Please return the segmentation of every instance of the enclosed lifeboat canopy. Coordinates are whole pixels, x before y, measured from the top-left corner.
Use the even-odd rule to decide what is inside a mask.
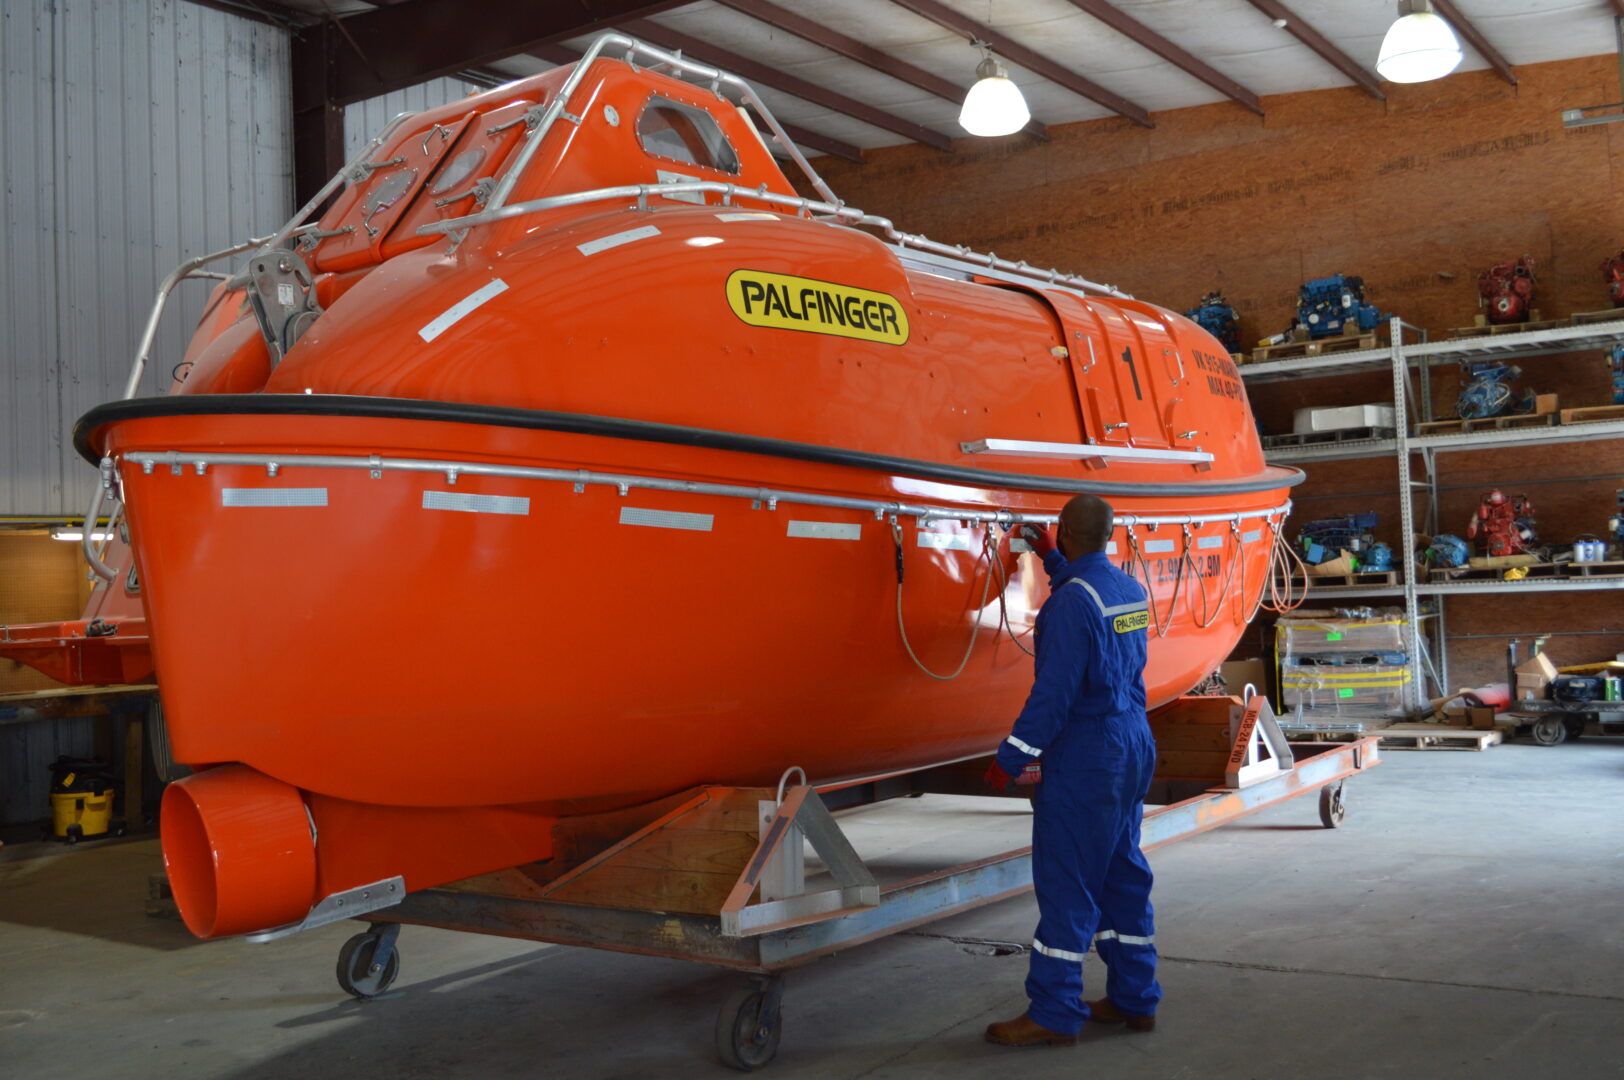
[[[1119,513],[1111,554],[1152,592],[1149,698],[1157,706],[1189,690],[1226,656],[1261,599],[1295,472],[1265,465],[1240,377],[1218,342],[1182,316],[1088,281],[939,245],[840,204],[741,80],[613,35],[576,64],[397,121],[296,220],[261,247],[217,299],[237,317],[205,326],[175,392],[98,407],[77,428],[80,449],[105,468],[126,508],[176,760],[209,767],[165,794],[165,852],[188,925],[207,936],[302,920],[321,898],[417,888],[549,856],[557,818],[646,802],[701,783],[768,784],[797,764],[820,782],[915,769],[987,752],[1007,730],[1031,681],[1030,636],[1045,577],[1008,530],[1021,521],[1048,522],[1073,492],[1104,494]],[[774,154],[801,173],[800,196]]]

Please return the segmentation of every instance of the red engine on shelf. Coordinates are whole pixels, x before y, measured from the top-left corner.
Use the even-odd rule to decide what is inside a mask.
[[[1476,541],[1479,549],[1491,557],[1530,553],[1537,547],[1537,537],[1534,530],[1534,509],[1526,495],[1506,496],[1501,490],[1493,489],[1484,496],[1467,529],[1467,537]]]
[[[1478,282],[1480,305],[1486,308],[1488,321],[1495,324],[1527,322],[1535,289],[1534,262],[1531,256],[1524,255],[1516,260],[1495,265],[1479,275]],[[1615,304],[1620,303],[1617,290],[1619,286],[1614,285]],[[1620,269],[1624,272],[1624,262],[1620,262]]]
[[[1624,250],[1618,254],[1611,256],[1601,264],[1601,271],[1614,307],[1624,307]]]

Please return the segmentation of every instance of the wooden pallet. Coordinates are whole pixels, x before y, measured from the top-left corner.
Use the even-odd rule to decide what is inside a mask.
[[[1244,365],[1250,362],[1248,353],[1244,352],[1236,352],[1230,354],[1231,361],[1238,366]]]
[[[1423,436],[1430,435],[1461,434],[1473,431],[1555,426],[1560,420],[1559,412],[1517,414],[1485,418],[1440,420],[1418,423],[1417,434]]]
[[[1375,733],[1380,737],[1380,747],[1385,749],[1434,750],[1458,750],[1481,751],[1505,741],[1504,729],[1499,728],[1488,730],[1457,728],[1434,724],[1406,724],[1387,727]]]
[[[1393,428],[1381,427],[1365,427],[1302,433],[1292,433],[1262,436],[1262,446],[1267,449],[1393,438],[1396,433]]]
[[[1314,590],[1358,587],[1389,586],[1398,584],[1398,571],[1359,571],[1354,573],[1321,575],[1312,573],[1308,575],[1309,586]]]
[[[1624,319],[1624,308],[1612,308],[1596,311],[1575,313],[1570,316],[1571,325],[1578,326]]]
[[[1533,320],[1520,323],[1496,324],[1486,322],[1470,327],[1456,328],[1448,332],[1450,340],[1456,339],[1498,335],[1510,333],[1531,332],[1552,329],[1570,324],[1563,320]]]
[[[1572,577],[1601,577],[1624,576],[1624,561],[1581,562],[1563,563],[1563,570],[1566,575]]]
[[[1560,414],[1563,425],[1624,419],[1624,404],[1609,405],[1563,409]]]
[[[1282,359],[1320,356],[1374,349],[1379,345],[1377,334],[1345,335],[1314,340],[1288,342],[1275,345],[1256,347],[1250,355],[1250,363]]]
[[[1441,569],[1435,568],[1430,571],[1429,578],[1434,583],[1457,581],[1483,581],[1502,580],[1506,572],[1514,567],[1461,567],[1457,568]],[[1527,571],[1526,578],[1545,578],[1563,576],[1563,564],[1549,563],[1534,563],[1519,568]]]

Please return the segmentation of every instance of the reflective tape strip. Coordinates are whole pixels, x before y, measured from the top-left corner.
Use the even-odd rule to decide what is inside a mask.
[[[1243,543],[1250,543],[1259,541],[1262,537],[1262,530],[1250,530],[1243,533],[1241,539]]]
[[[1041,749],[1033,747],[1013,735],[1007,737],[1006,741],[1023,753],[1033,757],[1039,757],[1043,752]]]
[[[715,214],[717,219],[726,222],[731,222],[753,220],[777,220],[778,215],[765,212],[725,212]]]
[[[650,237],[660,235],[660,231],[657,227],[650,225],[620,232],[577,245],[578,251],[584,256],[590,256],[602,251]]]
[[[619,516],[619,523],[623,525],[648,526],[697,531],[712,531],[714,514],[680,512],[630,507],[622,507]]]
[[[1095,935],[1095,941],[1116,940],[1126,945],[1149,946],[1154,944],[1154,935],[1144,937],[1118,933],[1113,930],[1101,931]]]
[[[1114,555],[1118,553],[1118,545],[1114,540],[1108,542],[1105,549],[1105,553],[1108,555]]]
[[[1222,546],[1224,539],[1222,536],[1215,535],[1200,537],[1197,541],[1197,549],[1207,549],[1216,548]]]
[[[970,539],[967,535],[921,531],[917,535],[917,544],[921,547],[928,547],[940,550],[970,550]]]
[[[1040,941],[1034,938],[1033,943],[1033,949],[1042,954],[1056,959],[1081,963],[1085,961],[1086,954],[1063,950],[1046,946]]]
[[[1010,540],[1010,548],[1013,553],[1026,553],[1033,552],[1031,545],[1025,540],[1017,537]]]
[[[1171,540],[1149,540],[1143,546],[1143,550],[1147,553],[1157,553],[1172,552],[1175,548],[1175,542]]]
[[[503,292],[509,287],[498,277],[451,306],[419,330],[418,334],[425,343],[431,342],[476,309]]]
[[[1107,606],[1096,590],[1083,579],[1073,577],[1067,583],[1081,586],[1094,600],[1103,615],[1110,616],[1127,613],[1148,610],[1147,603],[1143,602],[1135,602],[1119,605]]]
[[[530,500],[526,497],[499,496],[427,490],[423,492],[422,508],[426,510],[440,510],[477,513],[487,513],[524,516],[530,513]]]
[[[787,536],[793,538],[806,538],[856,540],[861,539],[861,525],[857,523],[845,523],[820,521],[789,520],[787,528]]]
[[[328,489],[324,487],[313,488],[221,488],[221,505],[227,507],[324,507],[328,505]]]

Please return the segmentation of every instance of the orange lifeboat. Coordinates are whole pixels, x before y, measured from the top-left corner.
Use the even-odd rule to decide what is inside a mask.
[[[817,783],[910,770],[986,753],[1008,729],[1030,683],[1029,632],[1047,586],[1011,528],[1051,520],[1070,493],[1098,492],[1118,510],[1113,553],[1154,598],[1148,692],[1153,707],[1185,693],[1227,656],[1261,599],[1295,471],[1265,465],[1239,376],[1219,343],[1182,316],[1085,281],[935,244],[839,204],[742,82],[611,35],[575,64],[396,122],[318,198],[326,212],[292,223],[252,255],[232,322],[200,331],[187,378],[169,395],[102,405],[80,420],[75,439],[125,508],[175,758],[202,770],[166,790],[162,827],[171,880],[187,925],[204,937],[300,922],[326,898],[379,887],[412,890],[549,856],[556,819],[643,803],[701,783],[766,785],[797,764]],[[803,197],[774,160],[774,146],[802,172]]]

